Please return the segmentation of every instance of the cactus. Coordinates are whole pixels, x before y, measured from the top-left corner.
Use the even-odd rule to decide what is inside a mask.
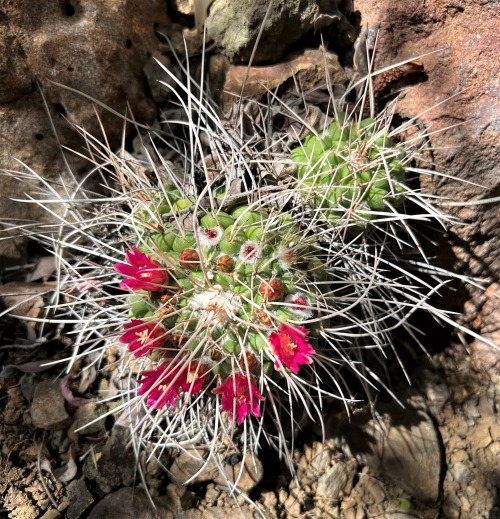
[[[309,133],[299,145],[291,150],[290,156],[296,167],[296,183],[295,187],[309,206],[320,214],[320,218],[335,226],[347,223],[358,232],[363,230],[370,221],[387,210],[388,206],[397,207],[401,205],[405,196],[405,189],[402,183],[405,173],[405,164],[408,160],[408,154],[403,146],[396,146],[391,138],[387,135],[388,127],[380,125],[374,118],[366,118],[357,122],[346,117],[346,113],[338,112],[335,120],[319,135]]]
[[[144,167],[154,174],[140,175],[123,153],[114,153],[82,130],[87,141],[94,144],[92,163],[103,162],[95,172],[108,182],[112,200],[78,187],[66,196],[58,193],[50,183],[38,178],[47,191],[40,205],[52,213],[51,202],[69,208],[55,227],[41,226],[36,238],[54,249],[59,262],[61,283],[47,312],[49,322],[71,323],[77,336],[73,359],[113,347],[121,358],[120,375],[130,383],[121,395],[129,399],[123,406],[131,416],[131,430],[138,443],[154,443],[155,453],[174,446],[205,444],[214,458],[229,447],[256,452],[264,434],[292,466],[293,427],[305,414],[321,422],[325,397],[341,399],[348,409],[354,393],[344,375],[346,366],[369,392],[374,388],[386,387],[369,355],[375,354],[385,369],[388,349],[398,361],[398,333],[424,347],[409,320],[416,311],[426,312],[441,322],[456,325],[448,314],[428,301],[453,275],[431,265],[421,247],[411,219],[448,223],[449,218],[438,211],[406,180],[414,159],[412,144],[396,138],[406,127],[392,128],[386,114],[363,119],[351,113],[338,113],[334,121],[310,133],[299,143],[283,144],[276,158],[262,152],[262,139],[242,147],[209,104],[170,74],[170,78],[189,100],[192,111],[186,110],[186,135],[152,135],[178,153],[179,168],[171,167],[167,160],[149,157]],[[277,173],[276,161],[294,166],[293,178],[285,181]],[[205,167],[207,153],[219,158],[217,175]],[[404,250],[420,248],[423,259],[404,256]],[[405,213],[410,202],[422,210],[414,216]],[[285,141],[284,133],[273,135],[273,145]],[[264,416],[274,419],[274,429],[269,433]],[[235,179],[242,187],[229,197]],[[285,115],[297,119],[292,107]],[[101,172],[116,171],[112,179]],[[171,125],[179,123],[176,112]]]
[[[249,413],[260,418],[259,401],[263,400],[261,374],[278,381],[288,369],[296,375],[303,365],[311,364],[315,351],[317,324],[307,322],[317,311],[318,305],[314,287],[317,266],[311,267],[320,254],[311,238],[300,238],[301,230],[289,215],[264,208],[257,209],[242,204],[228,212],[220,211],[207,213],[199,217],[193,215],[195,224],[193,230],[181,230],[170,222],[165,222],[161,233],[144,231],[141,246],[126,253],[127,263],[115,263],[115,270],[125,276],[120,287],[131,291],[129,317],[120,340],[147,368],[139,379],[139,395],[147,395],[148,406],[158,409],[168,404],[173,407],[181,394],[192,395],[211,387],[213,395],[222,394],[222,409],[240,425]],[[168,207],[173,215],[179,211],[169,199],[155,207]],[[246,403],[243,407],[232,408],[232,400]],[[142,229],[149,229],[149,221],[137,222]],[[141,212],[147,218],[151,211]]]

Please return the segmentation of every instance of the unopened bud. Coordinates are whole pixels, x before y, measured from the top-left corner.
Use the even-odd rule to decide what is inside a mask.
[[[199,255],[197,251],[193,249],[184,249],[179,256],[179,265],[183,268],[191,270],[197,270],[200,264],[200,260]]]
[[[226,273],[228,273],[232,271],[234,267],[235,262],[233,258],[231,256],[227,255],[223,255],[218,258],[217,263],[217,267],[218,271]]]
[[[259,287],[259,292],[266,301],[279,301],[283,299],[285,295],[285,287],[283,283],[277,279],[270,279],[262,282]]]
[[[266,326],[271,326],[272,322],[272,320],[268,314],[264,311],[260,310],[257,315],[260,321],[260,322]]]

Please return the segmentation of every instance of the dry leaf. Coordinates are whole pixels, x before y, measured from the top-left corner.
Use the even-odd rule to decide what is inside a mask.
[[[88,404],[91,400],[83,397],[75,396],[73,392],[69,386],[70,381],[77,377],[74,376],[76,375],[68,374],[60,380],[60,386],[61,392],[65,400],[72,405],[76,407],[80,407]]]
[[[31,282],[36,281],[40,279],[46,280],[53,274],[56,269],[56,258],[53,256],[44,256],[38,260],[32,272],[26,276],[26,281]]]

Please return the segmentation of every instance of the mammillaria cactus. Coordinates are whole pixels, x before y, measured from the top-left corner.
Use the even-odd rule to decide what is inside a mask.
[[[54,229],[43,227],[36,238],[55,249],[61,282],[52,304],[47,308],[48,322],[54,322],[51,312],[59,313],[59,322],[72,324],[76,337],[72,362],[91,353],[118,371],[126,401],[120,405],[135,440],[160,457],[165,449],[185,450],[202,445],[199,461],[204,466],[214,461],[224,474],[223,457],[228,450],[256,453],[264,440],[279,451],[293,471],[293,429],[306,415],[322,427],[328,399],[340,399],[348,409],[363,391],[384,388],[396,399],[383,374],[391,354],[405,372],[398,346],[424,345],[412,316],[425,311],[438,321],[455,325],[449,316],[429,301],[453,275],[430,264],[411,224],[412,220],[448,222],[448,217],[435,208],[404,176],[413,169],[411,146],[394,143],[405,128],[393,129],[386,112],[373,119],[338,112],[334,121],[290,146],[290,131],[279,128],[255,144],[236,140],[207,102],[170,76],[190,101],[183,136],[153,134],[147,144],[168,143],[153,158],[144,142],[144,163],[108,149],[106,142],[97,145],[102,163],[95,171],[108,185],[110,198],[85,191],[83,184],[64,197],[46,183],[47,195],[39,204],[50,212],[52,201],[69,209]],[[280,107],[288,118],[306,127],[292,109]],[[419,214],[406,214],[407,200],[423,209]],[[419,249],[423,262],[400,252]],[[256,127],[266,130],[272,109]],[[237,481],[227,481],[231,492],[238,492]],[[116,356],[109,362],[104,353],[109,347]],[[280,175],[291,164],[294,177]],[[170,122],[179,131],[177,113]],[[165,149],[174,162],[160,156]],[[208,156],[217,167],[208,169]],[[433,173],[414,168],[413,173]],[[95,141],[83,131],[86,141]]]
[[[134,356],[141,359],[146,369],[141,373],[139,395],[146,397],[148,404],[156,410],[168,404],[173,407],[177,398],[211,388],[213,395],[222,395],[222,409],[240,424],[249,415],[260,417],[259,402],[265,400],[262,375],[278,380],[286,370],[297,375],[302,366],[313,363],[315,350],[310,341],[315,342],[319,307],[315,285],[318,251],[314,241],[304,235],[290,216],[273,210],[242,205],[232,209],[229,213],[221,211],[195,216],[193,230],[182,230],[170,222],[164,222],[162,232],[144,232],[141,245],[126,253],[127,263],[117,263],[114,268],[125,277],[120,287],[134,291],[129,300],[131,321],[124,325],[125,332],[120,339]],[[174,217],[177,209],[170,204],[170,214]],[[317,313],[314,325],[307,321]],[[142,227],[148,229],[147,220]]]

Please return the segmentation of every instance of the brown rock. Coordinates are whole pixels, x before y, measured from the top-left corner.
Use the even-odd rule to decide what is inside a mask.
[[[86,478],[94,480],[103,492],[106,493],[120,486],[127,486],[133,484],[136,473],[136,465],[137,461],[133,449],[130,445],[130,432],[128,428],[115,425],[106,443],[101,449],[96,449],[95,457],[89,456],[84,460],[83,473]]]
[[[471,202],[496,197],[500,181],[500,141],[499,137],[500,115],[497,69],[500,26],[496,1],[444,3],[437,0],[425,2],[406,0],[396,3],[386,0],[358,0],[355,6],[361,13],[361,25],[380,28],[376,54],[376,68],[381,68],[399,61],[420,56],[419,60],[428,79],[402,92],[397,110],[407,119],[415,117],[430,131],[429,137],[437,170],[445,172],[449,178],[433,177],[421,178],[426,191],[449,199],[459,205],[442,206],[444,210],[451,212],[470,224],[452,229],[463,242],[455,246],[455,251],[469,263],[469,267],[474,275],[498,276],[500,272],[500,251],[498,229],[500,225],[499,204],[467,205]],[[391,93],[392,86],[390,81],[383,86],[385,94]]]
[[[225,487],[235,485],[242,492],[248,493],[259,484],[263,476],[263,467],[261,462],[257,457],[247,453],[245,459],[233,465],[228,463],[225,464],[224,468],[225,476],[219,473],[214,482]]]
[[[71,491],[71,500],[66,513],[67,519],[79,519],[88,507],[94,502],[94,498],[87,488],[87,487],[83,478],[76,482]]]
[[[31,415],[33,422],[33,426],[49,430],[59,430],[68,427],[71,423],[71,419],[65,408],[65,403],[60,389],[59,380],[46,380],[37,384],[34,391],[33,400],[31,406]]]
[[[1,3],[0,15],[0,134],[3,140],[0,149],[0,163],[4,169],[22,170],[21,162],[48,181],[52,188],[59,189],[61,184],[53,181],[61,176],[68,189],[75,181],[65,167],[58,142],[53,134],[50,117],[62,144],[73,149],[81,149],[82,140],[69,126],[66,119],[80,125],[92,134],[99,135],[101,130],[91,101],[82,96],[49,82],[54,81],[79,91],[109,106],[121,114],[125,114],[128,102],[138,122],[150,122],[154,116],[154,108],[144,80],[143,66],[158,44],[155,34],[155,23],[165,23],[167,10],[161,0],[89,0],[54,2],[43,0],[34,9],[30,2],[17,2]],[[19,205],[8,198],[22,198],[25,191],[33,191],[37,187],[32,180],[30,185],[3,174],[0,178],[0,217],[15,217],[22,221],[46,221],[50,219],[48,213],[33,204]],[[108,111],[99,109],[111,148],[118,144],[122,131],[122,122]],[[24,239],[1,241],[0,255],[13,258],[23,256]],[[89,169],[89,163],[80,157],[68,155],[68,159],[77,180],[84,170]],[[43,92],[47,105],[45,109],[39,87]]]
[[[172,478],[180,484],[195,484],[212,480],[218,475],[218,469],[216,465],[213,461],[206,462],[203,457],[202,453],[193,450],[186,452],[181,452],[178,457],[175,458],[172,465],[169,470]]]
[[[219,468],[214,460],[204,460],[201,453],[192,449],[191,451],[183,452],[175,459],[169,471],[173,479],[181,484],[195,484],[207,481],[212,481],[224,487],[236,483],[238,489],[243,492],[248,492],[254,488],[260,481],[263,475],[263,469],[262,464],[259,459],[248,454],[244,461],[239,461],[233,465],[228,461],[232,458],[221,460],[224,467],[224,475],[220,472]]]
[[[304,91],[326,86],[325,77],[329,77],[332,83],[343,83],[346,79],[346,75],[338,60],[337,56],[331,52],[315,50],[305,50],[300,54],[294,54],[288,57],[284,62],[269,66],[256,66],[248,68],[247,66],[230,66],[227,70],[225,83],[223,88],[222,101],[224,109],[228,109],[234,101],[242,92],[244,96],[260,99],[266,92],[274,90],[288,81],[296,81]]]
[[[155,499],[150,499],[142,488],[129,488],[125,487],[104,497],[92,510],[87,519],[169,519],[174,517],[168,506],[161,498]]]
[[[354,478],[357,472],[357,462],[351,459],[344,462],[338,462],[327,469],[325,473],[320,476],[316,492],[316,496],[320,498],[337,500],[343,495],[348,495],[352,489]]]

